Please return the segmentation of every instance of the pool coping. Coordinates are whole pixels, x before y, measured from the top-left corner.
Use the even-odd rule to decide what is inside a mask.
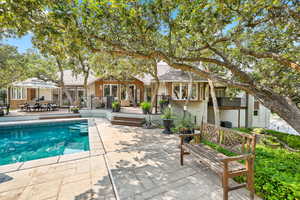
[[[103,155],[104,153],[103,145],[101,141],[100,135],[96,126],[94,118],[73,118],[68,119],[56,119],[46,120],[26,121],[22,121],[20,124],[20,121],[16,122],[6,122],[5,125],[2,123],[0,123],[0,126],[9,126],[25,124],[40,123],[44,123],[66,121],[77,121],[88,120],[89,140],[89,144],[90,150],[82,152],[63,155],[58,156],[54,156],[45,158],[22,162],[20,162],[4,165],[0,165],[0,173],[7,173],[22,170],[38,167],[42,166],[56,164],[76,160],[90,157],[92,156]]]
[[[68,118],[66,119],[53,119],[37,120],[27,120],[21,121],[5,122],[0,122],[0,127],[7,126],[22,125],[35,124],[39,124],[60,122],[74,121],[78,121],[87,120],[90,118]]]

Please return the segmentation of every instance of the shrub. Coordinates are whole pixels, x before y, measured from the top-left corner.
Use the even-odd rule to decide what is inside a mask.
[[[292,135],[290,134],[277,131],[271,130],[266,130],[264,131],[268,134],[276,137],[283,142],[286,143],[289,147],[300,150],[300,136],[296,135]]]
[[[114,101],[113,103],[112,101],[112,106],[113,112],[119,112],[121,108],[121,106],[120,102],[116,101]]]
[[[78,113],[79,112],[79,108],[77,107],[72,107],[71,110],[73,113]]]
[[[293,149],[300,150],[300,136],[298,135],[294,135],[286,133],[273,130],[267,129],[257,128],[253,129],[249,128],[233,128],[236,130],[247,133],[253,133],[251,132],[260,133],[264,133],[269,135],[274,136],[279,140],[283,142]]]
[[[115,101],[113,102],[112,103],[112,108],[117,109],[120,107],[120,102],[116,101]]]
[[[181,117],[176,123],[176,127],[178,130],[183,129],[192,129],[196,126],[195,125],[192,121],[191,117],[189,116],[184,116],[186,117]]]
[[[166,110],[165,108],[161,117],[163,119],[173,119],[174,118],[171,108],[166,108]]]
[[[145,110],[149,110],[151,107],[151,103],[149,102],[142,102],[140,106],[141,108]]]
[[[255,187],[257,194],[261,196],[267,200],[283,199],[290,200],[300,200],[300,153],[295,153],[289,152],[284,149],[273,149],[262,145],[258,145],[256,149],[255,172]]]
[[[160,100],[159,101],[160,106],[162,104],[167,104],[168,102],[168,100],[162,99]]]
[[[148,111],[146,112],[150,111],[151,107],[151,103],[149,102],[142,102],[140,106],[143,110]]]

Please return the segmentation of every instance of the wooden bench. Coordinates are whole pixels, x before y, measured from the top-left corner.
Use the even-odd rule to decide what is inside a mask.
[[[190,154],[197,158],[202,163],[218,174],[221,178],[223,190],[223,199],[228,200],[228,192],[234,190],[247,187],[250,192],[250,199],[254,200],[254,161],[255,157],[256,135],[252,135],[221,127],[210,124],[203,124],[200,129],[200,134],[188,134],[180,135],[181,142],[180,145],[180,161],[183,166],[183,157]],[[206,145],[202,144],[200,140],[204,140],[220,146],[238,155],[230,157],[223,154]],[[239,176],[246,176],[246,183],[239,184],[235,186],[230,186],[229,179]],[[184,143],[184,137],[193,136],[194,138],[193,142],[189,143]],[[245,164],[240,163],[241,159],[245,161]]]

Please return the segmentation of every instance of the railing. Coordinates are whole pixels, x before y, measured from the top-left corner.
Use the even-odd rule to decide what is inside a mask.
[[[236,98],[226,97],[219,97],[217,98],[218,106],[221,107],[246,107],[246,99],[244,98],[240,98],[234,97]],[[209,106],[213,106],[212,98],[211,100],[210,98],[209,105]]]

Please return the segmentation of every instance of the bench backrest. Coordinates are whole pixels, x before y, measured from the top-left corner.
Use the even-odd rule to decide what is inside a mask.
[[[244,133],[231,129],[218,126],[212,124],[204,123],[203,123],[200,130],[201,132],[201,138],[203,139],[219,145],[228,150],[236,153],[239,154],[255,153],[256,140],[256,136],[255,134],[251,135],[251,134]]]

